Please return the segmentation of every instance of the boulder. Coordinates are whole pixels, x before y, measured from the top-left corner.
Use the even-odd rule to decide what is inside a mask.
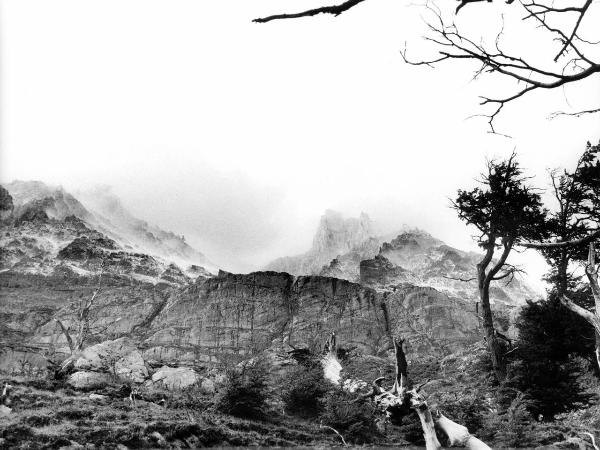
[[[179,389],[183,389],[199,382],[201,377],[192,369],[183,367],[176,368],[164,366],[153,374],[152,379],[152,383],[160,384],[164,387],[172,390]]]
[[[77,389],[84,389],[84,390],[104,387],[112,382],[112,377],[107,373],[87,371],[77,371],[69,376],[67,383],[71,386]]]
[[[121,378],[127,379],[136,383],[142,383],[148,378],[149,374],[141,354],[137,349],[120,358],[115,364],[115,372],[118,377]]]
[[[106,341],[89,347],[84,350],[81,355],[76,361],[74,367],[78,370],[101,372],[111,373],[123,379],[138,383],[143,382],[149,375],[143,358],[141,354],[137,349],[134,342],[128,338],[120,338],[112,341]]]

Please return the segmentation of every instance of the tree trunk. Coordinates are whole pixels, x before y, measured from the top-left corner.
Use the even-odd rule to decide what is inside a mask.
[[[422,403],[413,407],[417,414],[420,420],[424,435],[426,446],[426,450],[441,450],[442,447],[438,440],[432,415],[430,411],[426,402],[422,402]]]
[[[471,435],[466,427],[456,423],[443,415],[440,414],[440,417],[435,422],[438,427],[448,436],[449,442],[451,447],[462,447],[473,450],[491,450],[490,447],[476,437]]]
[[[494,325],[493,316],[489,299],[489,284],[484,284],[483,288],[480,291],[480,296],[483,320],[483,326],[485,334],[486,343],[491,357],[492,365],[498,381],[504,380],[506,376],[506,370],[505,363],[502,351]]]
[[[600,368],[600,334],[597,330],[595,336],[596,337],[595,342],[595,352],[596,360],[599,370]]]
[[[595,306],[595,312],[590,311],[576,304],[565,295],[560,296],[560,300],[563,305],[580,316],[593,326],[595,330],[595,355],[598,366],[600,369],[600,287],[598,281],[598,272],[599,268],[596,265],[596,255],[594,243],[590,243],[589,247],[588,262],[585,271],[591,288]]]

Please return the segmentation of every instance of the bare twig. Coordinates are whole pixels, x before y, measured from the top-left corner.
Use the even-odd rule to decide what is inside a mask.
[[[321,428],[324,428],[328,429],[332,431],[339,436],[344,446],[346,446],[348,445],[344,438],[337,430],[332,427],[325,425],[321,424]]]

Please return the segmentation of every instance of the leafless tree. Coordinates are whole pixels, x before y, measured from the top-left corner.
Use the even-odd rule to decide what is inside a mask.
[[[70,325],[66,327],[60,319],[55,319],[67,341],[71,354],[82,351],[89,336],[91,328],[92,316],[91,312],[102,286],[102,280],[103,270],[100,271],[97,287],[89,298],[81,297],[77,305],[76,317],[74,321],[76,329],[72,330]]]
[[[513,48],[504,48],[504,15],[501,28],[497,32],[493,43],[487,42],[480,36],[471,36],[457,25],[455,19],[461,9],[469,4],[483,2],[483,0],[459,0],[458,5],[449,18],[434,4],[426,1],[425,7],[429,14],[427,25],[429,34],[424,38],[435,46],[436,54],[430,58],[413,58],[408,56],[406,46],[400,54],[406,63],[413,65],[433,66],[444,61],[456,60],[475,62],[480,67],[475,71],[474,79],[488,73],[517,83],[512,93],[504,95],[481,96],[481,105],[491,105],[491,110],[480,115],[488,118],[490,129],[495,133],[494,120],[506,105],[534,91],[551,90],[575,83],[600,73],[600,55],[596,46],[600,41],[600,29],[597,25],[600,3],[596,0],[565,0],[557,7],[555,0],[507,0],[508,8],[520,8],[522,21],[532,25],[528,30],[544,33],[548,48],[556,47],[551,58],[541,63],[536,59],[540,52],[536,47],[530,48],[531,54],[523,56],[523,52],[527,50],[527,35]],[[325,14],[338,16],[366,0],[348,0],[337,5],[314,8],[295,13],[277,14],[253,20],[260,23],[283,19],[290,19]],[[599,104],[589,109],[567,112],[557,112],[553,114],[578,116],[600,112],[600,98]]]

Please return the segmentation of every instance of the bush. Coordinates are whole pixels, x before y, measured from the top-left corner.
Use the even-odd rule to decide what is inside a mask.
[[[362,399],[356,395],[340,389],[331,390],[326,396],[324,403],[324,410],[321,416],[323,424],[332,427],[343,435],[346,441],[356,444],[364,444],[371,443],[380,437],[377,427],[376,420],[378,412],[373,403],[366,399]]]
[[[222,394],[217,401],[217,409],[224,413],[243,418],[258,419],[264,419],[267,409],[267,404],[271,397],[271,389],[269,384],[270,372],[268,363],[263,360],[256,360],[254,361],[245,363],[238,367],[230,368],[225,371],[226,378]]]
[[[306,366],[300,365],[287,374],[282,381],[282,400],[285,406],[285,411],[290,414],[302,417],[313,417],[319,415],[323,409],[323,398],[334,386],[323,377],[323,370],[320,364],[314,363]]]

